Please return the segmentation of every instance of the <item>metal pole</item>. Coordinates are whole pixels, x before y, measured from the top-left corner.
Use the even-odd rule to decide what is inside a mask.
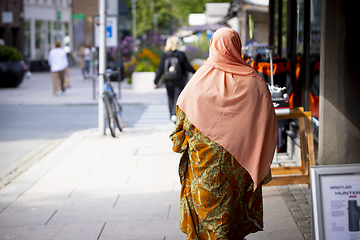
[[[117,17],[117,22],[118,22],[117,26],[118,36],[118,46],[117,50],[118,66],[117,68],[118,72],[118,98],[121,99],[121,81],[123,76],[122,76],[121,72],[122,66],[121,49],[122,33],[119,29],[120,29],[120,23],[121,25],[119,14]]]
[[[277,52],[281,59],[282,55],[282,47],[283,43],[282,38],[283,37],[282,30],[282,24],[283,16],[282,12],[283,6],[283,0],[278,0],[278,47]]]
[[[153,21],[154,27],[153,26],[154,29],[154,35],[156,35],[158,30],[157,31],[158,21],[158,14],[155,14],[153,15],[154,19],[154,23]]]
[[[296,0],[288,0],[287,3],[287,38],[286,42],[287,48],[286,46],[287,52],[286,56],[289,60],[290,58],[291,69],[295,70],[290,72],[293,89],[294,95],[294,107],[301,107],[298,103],[298,98],[301,97],[298,92],[298,88],[296,85],[296,77],[295,73],[296,61],[296,13],[297,8],[296,4]]]
[[[271,73],[270,77],[271,75],[271,86],[273,89],[274,85],[273,70],[273,66],[272,51],[272,47],[270,47],[269,50],[270,68]]]
[[[93,75],[94,77],[92,78],[93,90],[93,99],[96,99],[96,82],[95,82],[96,80],[95,75],[97,72],[97,61],[98,63],[97,56],[98,58],[97,53],[97,51],[95,47],[92,47],[93,59]]]
[[[133,44],[135,47],[136,41],[136,0],[132,0],[132,25],[133,29],[132,30]]]
[[[268,13],[269,21],[269,35],[268,44],[270,48],[274,46],[274,32],[275,26],[274,22],[275,22],[274,16],[275,10],[275,0],[269,0],[269,15]]]
[[[105,134],[104,107],[102,95],[103,95],[104,87],[104,83],[105,77],[104,75],[106,71],[106,0],[99,0],[99,75],[99,91],[98,112],[98,116],[99,130],[101,134]]]
[[[304,37],[303,46],[304,44],[303,52],[304,60],[305,76],[304,81],[305,83],[303,84],[304,88],[303,94],[304,100],[303,102],[304,110],[307,111],[309,110],[309,106],[310,80],[311,76],[310,71],[310,31],[311,25],[310,21],[311,1],[309,0],[305,0],[304,3]]]
[[[55,11],[56,21],[55,23],[56,27],[56,41],[57,41],[61,40],[59,38],[59,20],[58,16],[59,12],[58,0],[55,0],[55,7],[56,13]]]

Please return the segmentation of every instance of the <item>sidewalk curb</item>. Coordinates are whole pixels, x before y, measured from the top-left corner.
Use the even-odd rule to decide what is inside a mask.
[[[57,141],[52,145],[48,147],[44,146],[43,153],[40,149],[39,155],[35,155],[31,157],[22,165],[18,167],[18,171],[14,172],[13,177],[9,179],[11,184],[8,184],[1,189],[0,190],[0,213],[2,212],[35,183],[40,179],[53,167],[75,148],[84,140],[95,131],[98,129],[89,129],[75,132],[68,138]]]
[[[10,183],[38,161],[41,159],[53,150],[58,146],[65,140],[63,139],[51,139],[53,140],[49,140],[42,144],[38,147],[25,155],[15,162],[10,166],[4,169],[0,172],[0,190]]]

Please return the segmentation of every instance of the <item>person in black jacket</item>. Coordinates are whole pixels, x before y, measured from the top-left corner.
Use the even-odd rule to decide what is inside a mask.
[[[177,36],[172,36],[167,39],[165,49],[164,47],[164,52],[161,57],[156,74],[154,82],[156,88],[161,76],[165,73],[165,83],[167,91],[170,116],[170,118],[175,124],[176,120],[176,104],[178,97],[185,86],[187,82],[187,71],[194,73],[196,72],[187,59],[186,54],[178,50],[179,40]],[[180,76],[177,78],[169,79],[167,76],[168,69],[165,69],[166,60],[170,57],[175,57],[178,59],[178,63],[180,68]]]

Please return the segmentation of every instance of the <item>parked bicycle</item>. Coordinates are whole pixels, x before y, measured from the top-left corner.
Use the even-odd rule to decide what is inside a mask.
[[[97,77],[101,75],[105,76],[104,77],[104,90],[102,98],[105,106],[108,125],[112,136],[115,137],[116,135],[116,125],[121,133],[122,131],[122,117],[121,119],[122,108],[117,98],[117,96],[110,82],[110,76],[114,74],[118,73],[118,71],[113,71],[110,69],[108,69],[105,74],[100,74],[98,73],[88,77],[87,78]]]

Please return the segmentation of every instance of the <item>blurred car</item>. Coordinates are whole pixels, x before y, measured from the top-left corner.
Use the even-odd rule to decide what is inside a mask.
[[[116,71],[118,67],[119,66],[118,61],[113,60],[109,60],[108,62],[107,60],[107,69],[112,69],[110,70]],[[110,81],[118,81],[118,75],[119,74],[115,73],[110,76]],[[124,77],[124,70],[122,64],[123,63],[119,63],[121,64],[120,68],[121,72],[121,77],[120,81],[123,81]]]

